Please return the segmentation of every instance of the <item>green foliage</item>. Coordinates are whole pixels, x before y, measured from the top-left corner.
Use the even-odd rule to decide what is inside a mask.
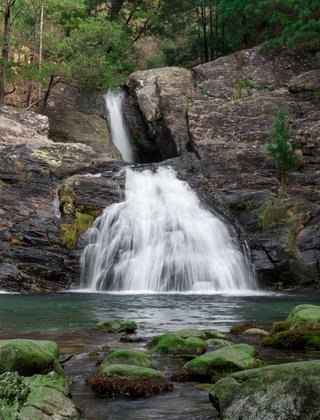
[[[295,152],[299,146],[295,143],[291,143],[290,140],[291,135],[287,115],[287,108],[280,108],[273,122],[272,127],[269,133],[272,139],[272,142],[268,144],[267,149],[270,154],[276,158],[277,165],[279,173],[279,178],[281,182],[286,182],[288,173],[298,169],[299,165],[299,157]]]
[[[75,223],[71,224],[62,223],[59,228],[60,238],[60,242],[62,246],[67,249],[73,248],[76,244],[78,237],[91,227],[94,221],[94,217],[92,215],[78,212],[76,212],[76,218]]]

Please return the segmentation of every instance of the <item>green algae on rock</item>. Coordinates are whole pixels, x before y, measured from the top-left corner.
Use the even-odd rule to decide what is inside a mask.
[[[12,340],[0,340],[0,373],[11,372],[17,372],[21,375],[26,376],[31,376],[35,374],[45,374],[53,370],[57,372],[58,374],[63,375],[63,370],[57,359],[59,355],[59,349],[56,343],[51,341],[19,339],[14,339]]]
[[[16,372],[8,372],[0,376],[0,418],[4,420],[24,420],[47,419],[74,420],[79,418],[78,413],[73,403],[68,397],[68,389],[64,378],[51,371],[48,375],[35,375],[31,377],[22,377]]]
[[[158,353],[163,355],[167,354],[176,355],[198,355],[202,354],[206,351],[207,347],[207,343],[203,340],[196,337],[192,337],[185,339],[179,336],[174,333],[168,333],[156,337],[148,344],[148,348]]]
[[[88,380],[89,383],[93,390],[99,395],[118,395],[140,397],[147,397],[157,393],[169,391],[173,390],[173,385],[166,380],[165,376],[156,370],[139,366],[126,364],[103,364]]]
[[[299,305],[294,308],[289,314],[287,318],[288,321],[291,321],[291,329],[304,328],[309,329],[316,328],[320,328],[320,306],[314,305],[306,304],[304,305]]]
[[[275,365],[233,373],[229,377],[221,379],[211,389],[209,393],[210,400],[219,413],[220,417],[226,420],[237,420],[244,419],[248,420],[265,419],[273,420],[284,419],[317,420],[320,416],[320,360],[315,361],[299,362]]]
[[[151,367],[151,360],[150,355],[140,351],[129,349],[120,349],[113,352],[109,355],[103,359],[102,365],[101,367],[105,366],[109,364],[123,364],[134,365],[149,368]]]
[[[225,374],[240,370],[250,369],[262,366],[264,364],[255,348],[247,344],[235,344],[230,346],[226,346],[212,352],[207,353],[192,360],[184,365],[183,370],[186,374],[187,377],[206,378],[210,379],[218,377],[221,374]]]
[[[110,320],[100,321],[96,324],[96,328],[100,330],[103,330],[107,332],[112,332],[116,333],[123,332],[128,333],[133,332],[137,329],[137,325],[135,321],[115,318]]]
[[[175,330],[175,334],[184,339],[194,337],[202,339],[204,339],[206,338],[206,334],[202,331],[197,329],[189,328],[191,329],[184,329],[176,331]]]

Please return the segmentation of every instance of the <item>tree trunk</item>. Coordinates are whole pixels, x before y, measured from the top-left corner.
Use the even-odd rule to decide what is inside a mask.
[[[10,43],[11,21],[11,8],[14,4],[16,0],[7,0],[4,12],[4,21],[3,40],[3,44],[1,56],[2,62],[2,66],[0,69],[0,105],[3,105],[6,94],[5,89],[5,83],[8,63],[9,61],[9,49]]]

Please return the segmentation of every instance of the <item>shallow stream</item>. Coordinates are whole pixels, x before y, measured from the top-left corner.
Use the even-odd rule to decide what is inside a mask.
[[[248,321],[268,328],[275,321],[285,319],[291,308],[302,303],[319,303],[320,294],[316,292],[254,294],[248,296],[177,294],[152,294],[146,295],[126,294],[88,293],[81,292],[34,295],[22,294],[0,294],[0,328],[1,338],[31,338],[52,339],[60,344],[63,359],[70,355],[75,355],[64,365],[67,376],[72,380],[70,388],[75,402],[83,411],[83,419],[100,420],[157,420],[161,419],[184,420],[201,420],[216,419],[217,415],[208,400],[208,392],[197,388],[197,383],[176,384],[174,392],[169,393],[147,399],[104,399],[95,397],[85,383],[85,379],[96,367],[96,360],[113,349],[129,347],[142,350],[148,338],[157,334],[184,328],[215,329],[226,332],[236,323]],[[140,342],[123,343],[119,341],[119,335],[106,334],[92,329],[96,321],[116,317],[135,319],[138,325],[137,335],[141,338]],[[271,363],[319,358],[319,353],[287,352],[261,349],[266,362]],[[167,373],[162,360],[155,358],[154,362],[159,369]],[[170,360],[172,365],[182,363],[178,360]]]

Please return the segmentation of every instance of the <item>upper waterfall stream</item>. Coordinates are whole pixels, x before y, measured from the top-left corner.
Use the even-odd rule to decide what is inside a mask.
[[[122,92],[117,93],[115,92],[109,91],[105,96],[106,107],[108,112],[108,121],[113,143],[118,149],[121,153],[123,158],[126,162],[133,162],[133,157],[131,148],[130,143],[130,136],[125,124],[122,110],[123,106],[124,93]]]
[[[202,206],[197,196],[186,183],[177,179],[172,168],[161,168],[154,172],[150,170],[137,171],[126,168],[126,188],[124,201],[113,205],[105,209],[88,233],[88,243],[81,258],[82,278],[82,286],[91,290],[149,292],[197,292],[236,293],[256,289],[254,277],[250,272],[247,261],[225,224]]]

